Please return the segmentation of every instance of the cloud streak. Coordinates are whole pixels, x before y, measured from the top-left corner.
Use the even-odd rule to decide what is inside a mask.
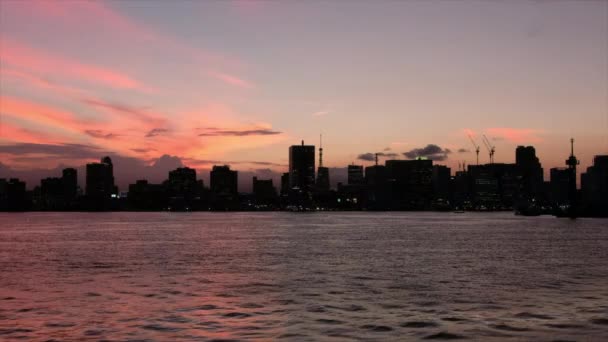
[[[262,136],[277,135],[282,134],[282,132],[273,130],[271,129],[263,128],[244,130],[228,130],[213,128],[207,128],[205,132],[198,134],[198,135],[203,137],[222,136],[232,136],[236,137],[253,136]]]
[[[125,73],[105,67],[84,63],[71,59],[55,55],[32,48],[7,38],[3,37],[0,41],[2,48],[0,51],[0,56],[3,62],[19,69],[26,70],[47,76],[62,77],[67,77],[73,80],[80,81],[84,81],[91,84],[97,84],[118,89],[132,89],[145,90],[143,84]]]

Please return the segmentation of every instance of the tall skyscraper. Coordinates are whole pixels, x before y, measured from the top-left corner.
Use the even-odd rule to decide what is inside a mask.
[[[350,164],[352,165],[348,165],[348,174],[347,183],[350,185],[359,185],[364,183],[363,165],[358,165]]]
[[[198,184],[196,176],[196,172],[194,169],[186,167],[181,167],[169,172],[169,175],[167,183],[169,194],[174,197],[181,197],[186,199],[190,199],[196,196],[197,192],[202,191],[202,189],[198,189]]]
[[[305,145],[303,140],[301,145],[294,145],[289,148],[289,181],[290,189],[297,189],[306,192],[312,192],[315,180],[315,145]]]
[[[583,201],[586,211],[594,216],[608,216],[608,155],[599,155],[594,157],[593,165],[587,168],[587,171],[581,175],[581,188]]]
[[[386,160],[387,177],[391,187],[391,196],[395,209],[422,209],[429,205],[433,195],[432,178],[432,168],[433,164],[432,160],[421,159],[415,160]]]
[[[74,199],[77,195],[78,188],[77,177],[77,170],[73,168],[67,168],[62,170],[62,178],[63,192],[66,199],[69,200]]]
[[[524,197],[531,198],[539,197],[542,190],[543,182],[543,169],[535,152],[535,148],[532,146],[518,146],[516,149],[516,165],[521,178],[520,183],[520,192]]]
[[[102,158],[100,163],[90,163],[86,165],[86,185],[85,189],[87,197],[96,198],[110,198],[112,194],[115,194],[117,189],[115,188],[113,172],[113,165],[110,157],[106,157]]]
[[[236,196],[238,193],[238,175],[237,171],[231,170],[228,165],[221,166],[215,165],[212,169],[210,173],[210,187],[212,192],[219,195],[223,195]]]

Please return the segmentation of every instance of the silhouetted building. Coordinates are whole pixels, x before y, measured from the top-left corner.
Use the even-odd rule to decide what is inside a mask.
[[[22,211],[30,209],[30,202],[27,196],[26,189],[26,183],[16,178],[12,178],[7,181],[6,179],[0,179],[0,211]]]
[[[77,170],[73,168],[66,168],[62,170],[62,178],[63,194],[68,202],[72,201],[78,196],[78,191]]]
[[[351,164],[352,165],[348,165],[348,177],[347,179],[348,185],[359,185],[364,183],[364,180],[363,167],[364,166]]]
[[[135,210],[162,210],[169,209],[168,189],[163,184],[149,184],[147,180],[139,180],[134,184],[129,185],[129,189],[127,201],[130,209]]]
[[[535,152],[535,148],[532,146],[518,146],[516,149],[516,161],[517,169],[520,177],[520,188],[519,192],[522,197],[527,198],[539,198],[542,192],[543,182],[543,169]]]
[[[429,207],[433,195],[432,176],[432,160],[422,159],[414,160],[386,160],[387,176],[391,191],[391,200],[393,209],[424,209]]]
[[[39,204],[41,208],[39,209],[50,210],[62,210],[66,205],[64,194],[64,189],[63,185],[62,178],[53,177],[49,177],[41,180],[40,191],[40,195],[41,203]]]
[[[599,155],[594,157],[593,165],[587,168],[587,171],[581,175],[581,189],[584,209],[587,214],[594,216],[608,217],[608,155]]]
[[[442,165],[433,165],[432,172],[432,181],[433,185],[434,195],[436,199],[443,199],[447,200],[449,198],[450,190],[451,169],[449,167]]]
[[[103,157],[100,163],[91,163],[86,165],[86,195],[90,198],[104,199],[111,198],[113,194],[117,194],[117,190],[114,183],[113,166],[111,159],[108,157]]]
[[[564,205],[568,204],[569,198],[569,193],[570,171],[566,168],[550,168],[550,174],[549,197],[552,204],[557,205]]]
[[[256,178],[258,177],[253,177],[253,196],[256,203],[261,204],[266,204],[266,205],[274,203],[276,201],[277,195],[276,190],[273,184],[273,179],[263,180]]]
[[[315,149],[314,145],[305,145],[303,140],[301,145],[294,145],[289,148],[289,163],[290,185],[290,189],[297,189],[304,192],[310,193],[313,189],[315,178]]]
[[[491,166],[494,164],[488,164],[486,165],[469,165],[467,174],[470,182],[470,198],[472,202],[473,208],[480,210],[492,210],[500,206],[500,197],[498,180],[494,171]]]
[[[216,194],[221,195],[225,195],[236,196],[238,193],[238,175],[237,171],[232,171],[228,165],[220,166],[215,165],[212,169],[210,173],[210,183],[211,191]]]
[[[367,199],[369,208],[375,210],[386,209],[389,205],[389,186],[387,176],[386,167],[383,165],[378,165],[376,159],[376,165],[370,166],[365,168],[365,182],[367,186]]]
[[[281,176],[281,190],[280,192],[281,196],[286,196],[289,194],[290,184],[289,180],[290,176],[291,175],[287,172],[288,173],[283,173]]]
[[[199,190],[199,184],[197,181],[196,170],[191,168],[185,167],[181,167],[169,172],[167,183],[168,188],[170,195],[175,197],[192,198],[196,196]]]

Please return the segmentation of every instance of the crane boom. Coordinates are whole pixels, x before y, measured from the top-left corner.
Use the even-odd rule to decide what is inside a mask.
[[[471,142],[475,148],[476,156],[476,164],[479,165],[479,158],[480,146],[476,144],[471,134],[468,134],[468,136]]]
[[[494,147],[484,133],[483,138],[483,140],[485,145],[488,150],[490,159],[490,163],[493,164],[494,162],[495,145]]]

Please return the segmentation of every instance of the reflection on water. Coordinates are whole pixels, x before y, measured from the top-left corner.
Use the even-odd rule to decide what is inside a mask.
[[[0,214],[0,340],[220,340],[274,339],[297,340],[361,339],[368,340],[424,339],[529,340],[602,340],[608,338],[608,225],[606,220],[562,220],[549,217],[515,217],[510,214],[366,213],[291,214],[287,213],[90,213],[30,214]]]

